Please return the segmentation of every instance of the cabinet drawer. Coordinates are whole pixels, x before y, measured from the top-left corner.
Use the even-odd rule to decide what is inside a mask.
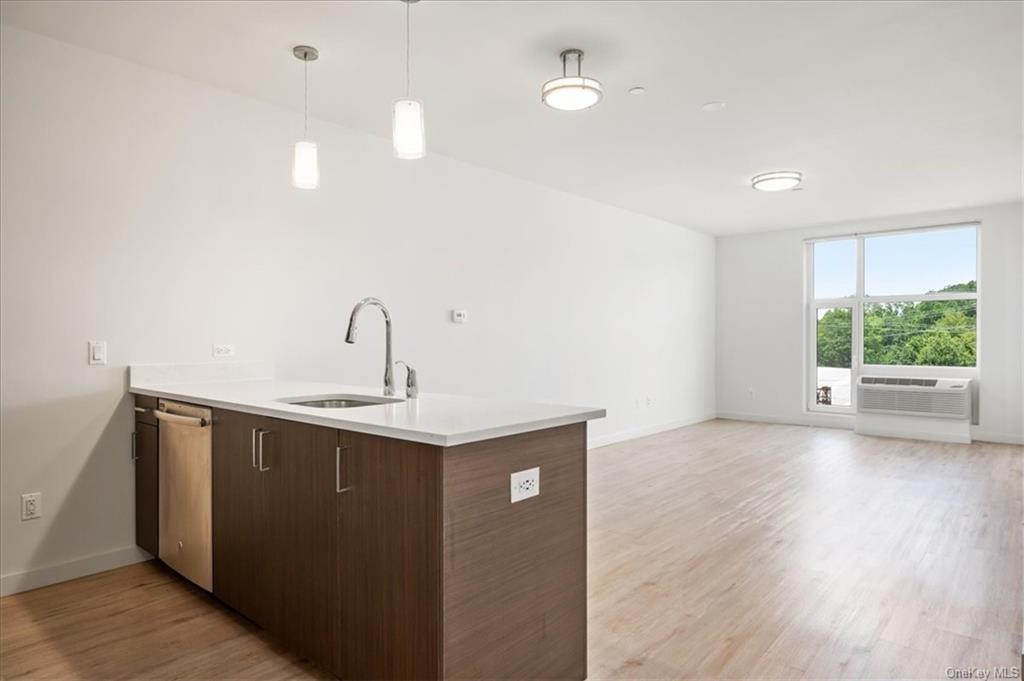
[[[158,422],[152,411],[158,407],[158,398],[141,395],[135,395],[134,398],[135,419],[137,423],[153,425],[158,425]]]

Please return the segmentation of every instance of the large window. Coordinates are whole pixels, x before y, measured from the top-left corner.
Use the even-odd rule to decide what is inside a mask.
[[[891,233],[856,235],[808,242],[808,325],[810,356],[809,406],[816,409],[848,411],[853,409],[856,377],[864,367],[975,367],[977,362],[977,225],[969,225]]]

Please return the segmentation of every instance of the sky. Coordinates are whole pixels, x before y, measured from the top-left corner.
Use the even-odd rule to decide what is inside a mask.
[[[953,284],[976,280],[976,228],[964,228],[870,237],[865,237],[865,294],[874,296],[925,293]],[[814,243],[814,297],[819,298],[835,298],[856,295],[856,239],[845,239]]]

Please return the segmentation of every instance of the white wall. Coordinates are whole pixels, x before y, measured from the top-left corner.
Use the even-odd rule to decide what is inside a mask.
[[[852,417],[808,413],[805,408],[804,289],[804,238],[971,221],[981,222],[978,376],[980,387],[980,424],[974,430],[975,439],[1021,442],[1024,431],[1024,411],[1022,407],[1022,204],[1012,204],[875,219],[825,226],[718,238],[717,243],[717,312],[716,371],[718,415],[725,417],[852,427]]]
[[[382,374],[382,325],[367,317],[355,347],[342,343],[349,310],[357,299],[373,294],[388,302],[395,320],[395,354],[418,367],[422,390],[605,406],[609,417],[591,426],[592,441],[604,441],[708,417],[714,414],[714,239],[699,233],[432,154],[415,163],[392,160],[389,141],[319,122],[312,129],[322,154],[322,190],[308,193],[290,187],[290,154],[302,117],[286,110],[4,26],[2,30],[2,244],[2,428],[0,432],[0,570],[9,589],[135,560],[129,434],[133,417],[124,391],[128,363],[209,361],[211,342],[235,343],[239,358],[276,361],[281,375],[376,385]],[[44,518],[26,523],[19,520],[20,493],[42,491]],[[109,367],[86,366],[86,343],[91,338],[109,342]],[[468,308],[469,324],[449,324],[449,309]]]

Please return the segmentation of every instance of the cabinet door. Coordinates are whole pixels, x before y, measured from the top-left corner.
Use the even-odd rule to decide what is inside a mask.
[[[338,430],[277,419],[267,419],[264,453],[265,478],[267,485],[267,548],[262,565],[265,577],[270,583],[271,600],[264,625],[286,647],[335,672],[334,658],[342,640],[339,597],[338,548],[341,542],[338,517],[345,500],[345,491],[339,492],[339,483],[344,484]]]
[[[342,432],[342,438],[349,438],[349,448],[343,451],[344,472],[349,489],[342,507],[338,573],[342,622],[341,671],[334,672],[343,679],[435,679],[441,676],[440,640],[441,630],[441,451],[439,447],[364,434]]]
[[[213,572],[214,594],[224,602],[261,625],[266,617],[270,586],[263,569],[266,550],[265,532],[266,516],[266,477],[258,470],[255,452],[257,434],[267,419],[237,412],[214,410],[212,482],[213,496]]]
[[[159,547],[159,449],[158,426],[145,423],[137,422],[133,436],[133,450],[135,466],[135,520],[137,545],[154,556],[158,555]]]

